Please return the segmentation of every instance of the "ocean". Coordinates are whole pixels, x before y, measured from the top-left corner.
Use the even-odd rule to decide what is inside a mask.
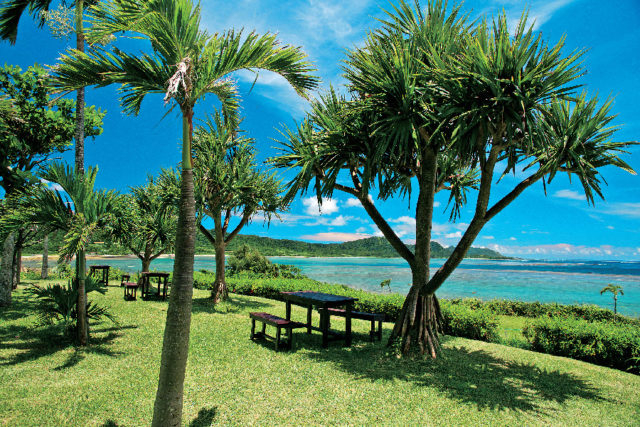
[[[555,302],[566,304],[592,304],[612,309],[613,301],[611,292],[600,296],[600,290],[609,283],[623,286],[624,295],[618,296],[618,312],[635,317],[640,316],[640,262],[606,261],[592,261],[490,260],[465,259],[437,292],[438,297],[451,298],[461,298],[472,297],[487,300],[496,298],[526,301]],[[269,257],[273,262],[293,265],[301,269],[304,274],[319,281],[342,284],[375,292],[393,292],[406,294],[411,280],[410,271],[405,261],[399,258],[369,258],[365,257],[331,258]],[[110,258],[86,261],[88,265],[108,264],[126,271],[138,272],[142,264],[136,259]],[[214,256],[196,256],[195,270],[205,269],[215,270]],[[151,270],[171,271],[173,267],[173,258],[155,259],[151,265]],[[433,259],[432,264],[432,273],[444,263],[444,259]],[[389,288],[381,289],[380,282],[391,279]],[[28,266],[37,266],[32,262],[24,262]]]

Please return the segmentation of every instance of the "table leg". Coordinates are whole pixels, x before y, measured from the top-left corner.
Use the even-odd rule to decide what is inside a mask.
[[[291,303],[290,301],[286,301],[286,320],[291,320]]]
[[[329,334],[328,328],[329,329],[328,325],[329,313],[327,309],[319,309],[320,315],[320,325],[322,332],[322,348],[328,348]]]
[[[345,324],[346,322],[345,328],[346,326],[345,335],[345,345],[349,347],[350,347],[352,343],[351,322],[352,303],[346,305],[346,319]]]
[[[310,334],[312,333],[312,306],[308,306],[307,309],[307,333]]]

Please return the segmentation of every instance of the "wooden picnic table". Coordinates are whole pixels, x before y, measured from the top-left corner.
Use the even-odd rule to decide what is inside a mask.
[[[322,344],[323,348],[328,348],[329,339],[344,339],[346,346],[351,346],[352,339],[351,324],[353,305],[357,298],[348,297],[312,291],[299,291],[295,292],[281,292],[281,298],[286,302],[286,320],[291,320],[291,304],[307,307],[307,320],[305,324],[309,335],[313,329],[322,332]],[[344,335],[336,332],[330,331],[330,314],[329,308],[344,308],[345,311],[344,316],[346,320],[345,331]],[[312,311],[315,306],[318,310],[320,315],[320,326],[316,327],[312,325]]]
[[[109,277],[109,273],[110,265],[90,265],[90,271],[89,276],[98,276],[97,279],[98,283],[105,284],[103,285],[108,286]],[[102,278],[99,277],[99,272],[103,273],[102,274]]]
[[[153,272],[142,272],[141,275],[141,292],[143,298],[147,297],[150,293],[152,285],[150,280],[153,278],[158,278],[157,287],[157,296],[161,296],[161,286],[162,288],[162,297],[165,301],[167,292],[169,273]]]

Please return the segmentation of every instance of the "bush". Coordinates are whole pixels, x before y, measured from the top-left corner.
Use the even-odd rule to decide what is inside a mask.
[[[499,342],[498,329],[498,322],[494,318],[493,314],[485,309],[473,309],[460,305],[450,304],[445,301],[441,305],[441,309],[443,316],[443,332],[448,335],[457,336],[489,342]]]
[[[640,330],[634,326],[601,322],[590,322],[575,319],[543,318],[527,324],[522,332],[531,345],[532,349],[541,352],[577,359],[604,366],[640,373],[634,358],[640,357]]]
[[[464,306],[473,309],[484,308],[495,314],[502,315],[527,317],[536,318],[541,317],[564,318],[570,318],[581,319],[593,322],[600,322],[607,321],[640,326],[640,320],[627,317],[619,314],[615,314],[610,310],[593,305],[566,305],[554,303],[527,302],[497,299],[486,301],[474,298],[466,298],[464,299],[452,299],[448,301],[452,304]]]
[[[57,322],[62,324],[66,333],[71,334],[75,325],[74,322],[77,317],[76,304],[78,294],[77,285],[70,280],[66,286],[57,284],[45,286],[32,285],[25,290],[37,299],[36,307],[41,323],[45,325],[53,324]],[[95,320],[99,320],[104,317],[106,317],[115,323],[117,323],[114,317],[109,313],[107,309],[89,301],[87,304],[87,318]],[[106,293],[106,288],[89,277],[85,282],[85,289],[87,294],[91,292],[96,291],[102,294]]]
[[[228,269],[230,277],[235,276],[249,279],[260,278],[277,278],[279,277],[291,279],[305,278],[300,269],[291,265],[274,264],[256,250],[247,245],[243,245],[230,256],[228,260]]]

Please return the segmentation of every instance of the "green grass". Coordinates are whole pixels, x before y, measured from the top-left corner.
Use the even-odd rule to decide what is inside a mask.
[[[208,299],[208,292],[195,290],[189,360],[185,385],[184,422],[191,425],[228,424],[386,424],[457,425],[461,424],[496,425],[530,424],[605,425],[637,425],[640,421],[640,377],[612,369],[510,347],[458,338],[446,338],[438,360],[399,360],[388,356],[384,343],[368,343],[368,322],[354,321],[356,336],[352,349],[342,348],[336,342],[324,351],[319,333],[309,336],[299,330],[294,335],[294,351],[275,353],[272,345],[250,342],[248,311],[266,311],[284,316],[283,302],[233,294],[229,302],[214,307]],[[55,328],[36,328],[32,307],[23,290],[15,291],[13,307],[0,310],[0,425],[149,425],[156,389],[167,302],[157,301],[123,301],[121,288],[112,286],[106,295],[90,297],[109,307],[121,323],[119,328],[107,321],[92,326],[93,345],[80,351],[55,335]],[[294,318],[304,319],[304,309],[294,309]],[[385,338],[393,325],[385,324]],[[340,318],[331,323],[340,329]]]

